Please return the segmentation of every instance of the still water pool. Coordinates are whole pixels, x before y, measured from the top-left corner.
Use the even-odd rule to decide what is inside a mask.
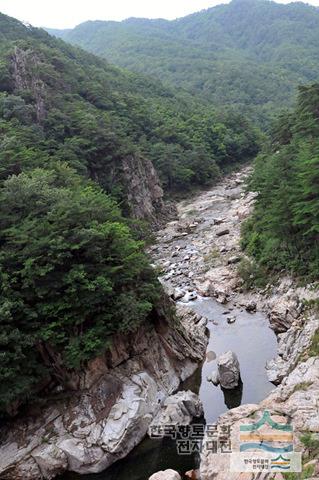
[[[230,315],[225,314],[228,308],[211,299],[201,299],[189,304],[195,311],[209,318],[208,327],[210,331],[210,338],[205,362],[198,369],[193,376],[180,387],[184,390],[190,389],[199,394],[204,407],[205,423],[212,423],[229,408],[233,408],[244,403],[259,403],[274,387],[267,379],[265,368],[266,361],[276,356],[277,344],[274,332],[269,328],[269,324],[265,315],[261,313],[250,314],[243,310],[234,308]],[[142,443],[133,450],[125,459],[118,462],[101,474],[87,475],[65,474],[60,480],[147,480],[154,472],[171,468],[178,471],[182,474],[198,466],[198,458],[194,456],[178,456],[175,443],[168,439],[158,440],[145,439]],[[207,377],[216,369],[216,356],[230,349],[235,352],[239,360],[241,370],[242,386],[237,391],[224,394],[220,388],[207,381]],[[232,324],[227,324],[227,317],[231,315],[236,317],[236,322]]]

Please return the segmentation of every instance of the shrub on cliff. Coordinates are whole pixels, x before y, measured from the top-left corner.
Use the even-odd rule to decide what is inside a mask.
[[[61,384],[68,382],[68,370],[81,367],[89,359],[105,350],[109,337],[116,332],[128,332],[133,330],[146,319],[157,296],[158,285],[153,272],[142,249],[143,243],[134,239],[118,208],[110,198],[97,187],[84,181],[64,164],[59,164],[52,170],[38,169],[9,178],[0,190],[0,381],[0,407],[3,411],[10,402],[28,397],[43,378],[53,375]]]

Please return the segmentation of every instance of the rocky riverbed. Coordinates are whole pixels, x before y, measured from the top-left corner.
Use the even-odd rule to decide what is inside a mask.
[[[318,297],[313,285],[299,287],[289,278],[284,278],[275,285],[268,285],[264,291],[244,292],[237,269],[243,255],[240,249],[240,228],[243,220],[249,216],[254,202],[255,194],[245,191],[245,183],[251,168],[245,167],[240,172],[230,175],[215,187],[193,198],[178,203],[178,220],[170,222],[156,234],[156,241],[150,250],[155,267],[159,269],[161,281],[167,293],[177,304],[179,315],[178,328],[173,329],[165,323],[163,314],[158,311],[154,328],[143,328],[133,337],[116,339],[111,354],[100,358],[90,364],[88,370],[78,377],[79,393],[71,398],[61,398],[56,404],[32,413],[1,431],[0,478],[6,480],[34,480],[40,478],[49,479],[67,470],[85,474],[99,472],[126,455],[143,438],[156,415],[173,418],[172,405],[180,403],[180,396],[169,402],[164,400],[177,390],[180,383],[193,373],[205,356],[208,339],[205,319],[198,304],[215,299],[229,327],[245,327],[238,339],[243,339],[247,331],[247,342],[251,342],[259,316],[266,315],[278,339],[278,356],[267,363],[268,379],[278,386],[259,403],[251,403],[234,408],[220,416],[219,422],[231,424],[235,433],[239,423],[247,421],[253,415],[259,417],[266,408],[276,417],[289,419],[297,433],[295,438],[296,448],[303,448],[299,439],[302,432],[319,433],[319,358],[307,354],[318,325],[318,315],[307,307],[307,301]],[[254,479],[253,475],[242,476],[229,473],[229,458],[225,455],[219,460],[213,454],[203,451],[200,472],[202,480],[221,480]],[[251,315],[252,329],[245,318],[240,317],[245,314]],[[232,442],[236,445],[237,440],[234,432]],[[261,401],[256,394],[253,402]],[[186,417],[187,411],[180,411]]]
[[[31,408],[22,416],[4,426],[0,433],[0,480],[27,480],[50,479],[66,471],[70,471],[85,474],[101,472],[118,460],[125,457],[145,436],[154,417],[160,412],[166,398],[178,389],[179,385],[195,371],[205,355],[207,343],[206,319],[184,307],[177,307],[178,317],[172,326],[167,323],[167,314],[161,310],[157,312],[152,324],[143,326],[134,335],[124,336],[119,335],[113,339],[113,348],[104,355],[90,362],[87,369],[80,374],[77,379],[78,389],[71,395],[62,395],[42,407]],[[185,391],[190,411],[199,407],[193,406]]]
[[[232,313],[237,308],[251,312],[262,311],[267,315],[271,327],[277,335],[278,345],[278,356],[267,362],[266,368],[269,380],[279,387],[260,403],[244,405],[231,410],[220,417],[219,422],[231,424],[234,432],[240,423],[244,423],[252,415],[258,418],[266,408],[272,415],[292,424],[295,430],[295,449],[304,451],[305,447],[300,441],[301,433],[310,432],[316,437],[319,433],[319,358],[307,352],[319,327],[318,314],[308,307],[310,301],[319,297],[316,285],[298,286],[292,278],[283,277],[274,285],[270,284],[262,291],[247,292],[243,290],[242,283],[237,271],[238,264],[243,257],[240,247],[240,228],[242,223],[249,215],[253,206],[255,195],[244,188],[251,167],[247,167],[229,177],[214,188],[190,200],[185,200],[178,205],[179,219],[171,222],[157,234],[157,243],[150,249],[155,263],[161,273],[161,280],[168,294],[177,302],[188,303],[202,297],[214,297],[218,302],[227,306],[229,324],[236,321]],[[200,473],[202,480],[235,480],[243,478],[251,479],[255,478],[254,474],[248,474],[244,477],[239,474],[229,472],[229,456],[225,455],[218,458],[213,454],[204,451],[201,462]],[[314,461],[314,478],[319,478],[319,465]],[[272,475],[264,474],[261,478],[283,478],[281,474]],[[235,432],[232,440],[235,446],[238,443]],[[247,337],[247,342],[254,340]]]

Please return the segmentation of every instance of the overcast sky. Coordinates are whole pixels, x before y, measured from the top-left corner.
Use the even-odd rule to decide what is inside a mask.
[[[8,15],[29,23],[35,26],[42,26],[54,28],[71,28],[87,20],[121,20],[130,17],[163,18],[172,19],[183,16],[222,3],[228,3],[227,1],[217,0],[0,0],[0,11]],[[312,0],[308,2],[319,7],[319,0]],[[279,3],[289,3],[290,0],[283,0]]]

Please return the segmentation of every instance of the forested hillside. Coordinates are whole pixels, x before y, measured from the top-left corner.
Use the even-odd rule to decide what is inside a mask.
[[[131,19],[121,22],[90,21],[82,24],[70,31],[50,31],[69,41],[106,58],[111,62],[135,71],[152,75],[171,85],[199,95],[214,105],[236,105],[242,112],[246,113],[263,125],[268,124],[274,113],[284,106],[291,105],[296,94],[297,86],[317,80],[319,73],[319,12],[317,8],[301,3],[292,3],[288,5],[277,4],[266,0],[233,0],[230,4],[218,6],[174,21],[138,19]]]
[[[290,114],[282,115],[274,127],[269,147],[257,159],[251,185],[258,194],[254,214],[246,223],[243,232],[243,245],[247,252],[254,257],[258,265],[266,271],[279,271],[283,269],[305,277],[311,280],[318,280],[319,270],[319,85],[315,84],[311,86],[300,87],[298,105],[295,111]]]
[[[221,114],[192,101],[189,96],[177,96],[158,82],[117,69],[96,58],[51,37],[41,30],[28,29],[19,23],[2,16],[0,25],[3,38],[0,46],[2,61],[0,82],[2,94],[3,116],[9,129],[19,129],[19,142],[14,148],[33,148],[27,155],[20,155],[24,163],[35,164],[38,151],[50,153],[50,158],[65,160],[77,170],[94,178],[106,189],[115,191],[116,175],[109,175],[111,167],[123,156],[133,153],[143,154],[155,162],[166,190],[186,189],[190,184],[204,184],[218,176],[219,168],[246,159],[255,154],[257,136],[246,120],[238,115]],[[19,69],[27,69],[27,80],[36,91],[33,99],[28,85],[21,84]],[[17,170],[19,166],[5,165],[3,175]],[[19,42],[8,43],[15,35]],[[34,127],[34,118],[38,119],[39,128]],[[201,163],[197,159],[197,152],[202,156]],[[12,63],[13,56],[17,60]]]
[[[44,386],[59,384],[67,389],[71,371],[84,365],[86,361],[106,349],[113,333],[132,331],[147,319],[162,290],[143,250],[143,244],[131,228],[131,221],[123,216],[116,201],[120,203],[125,216],[130,215],[141,180],[146,190],[155,189],[155,200],[160,201],[161,191],[151,160],[157,167],[167,192],[187,188],[194,184],[202,185],[217,178],[224,167],[254,155],[258,148],[256,133],[242,117],[218,114],[202,106],[196,106],[188,97],[176,96],[158,82],[118,69],[95,57],[48,35],[45,31],[26,26],[1,14],[0,19],[0,335],[0,410],[13,409]]]

